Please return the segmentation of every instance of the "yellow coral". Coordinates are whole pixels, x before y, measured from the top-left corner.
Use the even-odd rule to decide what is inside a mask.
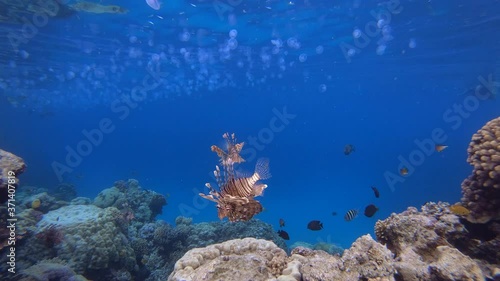
[[[32,201],[31,206],[32,209],[38,209],[41,205],[41,201],[40,199],[36,199]]]

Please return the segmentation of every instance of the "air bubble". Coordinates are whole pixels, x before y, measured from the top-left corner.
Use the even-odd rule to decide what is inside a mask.
[[[415,39],[413,38],[412,37],[409,41],[409,48],[416,48],[417,44]]]
[[[356,39],[361,37],[362,33],[363,32],[359,29],[355,29],[352,34],[353,37],[356,38]]]
[[[379,45],[376,50],[377,55],[382,55],[384,54],[386,49],[386,45]]]
[[[183,42],[186,42],[190,40],[190,36],[191,36],[189,32],[187,31],[185,31],[179,34],[179,40]]]
[[[66,78],[69,80],[73,79],[73,77],[74,79],[76,75],[75,74],[73,71],[68,71],[66,74]]]
[[[20,57],[24,59],[25,59],[29,58],[30,54],[26,51],[24,50],[20,50],[19,53]]]
[[[324,84],[320,84],[318,88],[319,92],[322,93],[326,92],[327,88],[328,87]]]
[[[318,55],[323,53],[324,51],[324,47],[321,45],[320,45],[316,47],[316,54],[318,54]]]

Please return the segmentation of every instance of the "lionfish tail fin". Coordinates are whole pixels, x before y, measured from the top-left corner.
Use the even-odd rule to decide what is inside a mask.
[[[269,168],[269,159],[267,158],[261,158],[257,160],[257,161],[255,169],[255,174],[257,174],[260,180],[264,179],[268,179],[271,178],[271,174]]]

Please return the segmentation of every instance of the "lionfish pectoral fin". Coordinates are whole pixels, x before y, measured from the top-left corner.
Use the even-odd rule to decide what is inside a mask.
[[[211,183],[206,183],[205,186],[209,189],[209,193],[212,198],[215,196],[217,197],[221,197],[220,196],[219,192],[214,189],[210,184]]]
[[[210,191],[214,191],[214,190],[210,184],[211,183],[206,183],[205,185]]]
[[[216,203],[219,201],[217,200],[212,196],[214,195],[208,195],[201,193],[199,193],[199,197],[200,195],[201,197]]]
[[[268,188],[266,184],[255,184],[253,188],[253,195],[256,196],[261,196],[263,193],[264,189]]]
[[[255,169],[255,174],[257,174],[260,180],[261,179],[267,179],[271,178],[271,174],[269,170],[269,159],[265,158],[259,158],[257,161]]]

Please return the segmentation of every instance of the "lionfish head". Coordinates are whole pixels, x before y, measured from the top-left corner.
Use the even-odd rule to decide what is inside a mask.
[[[222,206],[220,203],[217,205],[218,213],[218,218],[222,220],[224,218],[228,216],[226,207]]]

